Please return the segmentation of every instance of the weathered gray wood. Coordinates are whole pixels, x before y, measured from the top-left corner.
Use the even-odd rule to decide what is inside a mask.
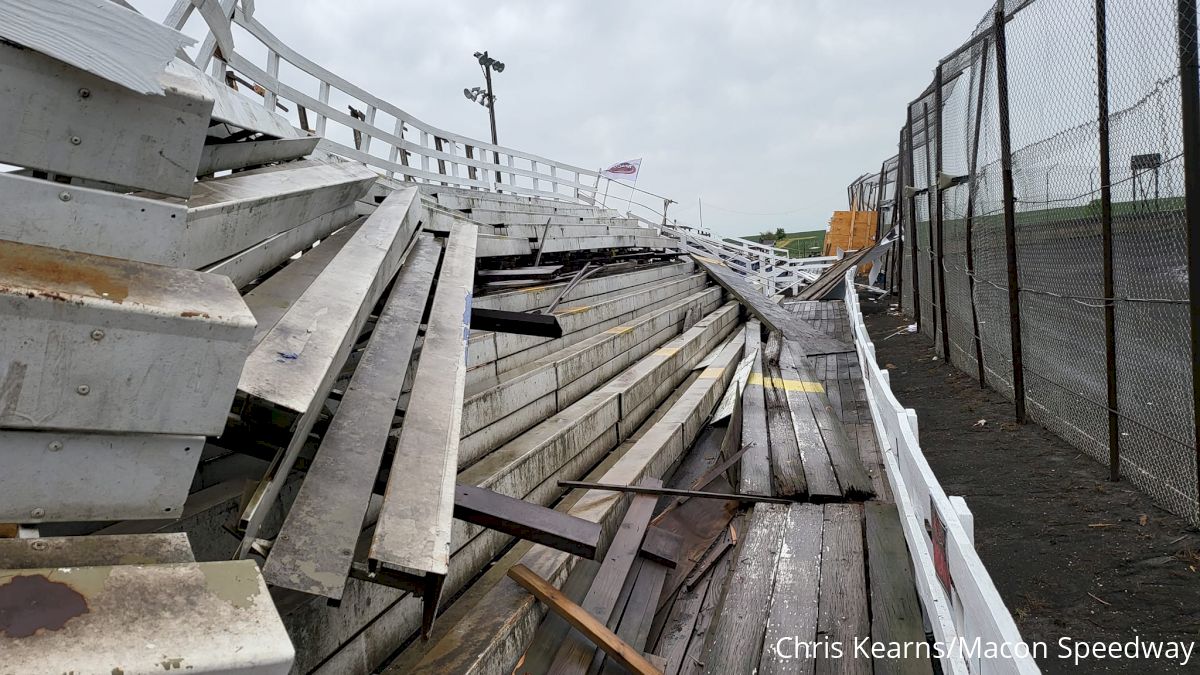
[[[616,634],[634,649],[644,651],[660,595],[667,576],[668,568],[645,560],[641,565],[616,629]],[[626,672],[615,660],[605,657],[599,672],[614,675]]]
[[[758,345],[758,351],[742,400],[742,427],[741,442],[743,446],[749,446],[741,459],[739,491],[763,494],[772,494],[770,443],[763,380],[764,376],[763,353],[760,337],[760,323],[756,320],[747,322],[746,331],[747,341]]]
[[[465,355],[475,260],[476,226],[461,221],[447,242],[406,417],[396,448],[383,505],[370,550],[372,563],[434,575],[446,575],[449,565],[451,528],[465,377]],[[426,598],[426,606],[438,604],[436,598]]]
[[[540,675],[547,672],[563,640],[573,628],[556,612],[547,612],[532,640],[517,672],[521,675]],[[562,593],[574,602],[581,603],[599,569],[599,563],[592,560],[581,560],[572,569],[561,589]]]
[[[852,444],[842,424],[837,418],[827,396],[816,387],[806,387],[804,392],[840,486],[841,494],[850,499],[863,499],[875,496],[871,481],[864,468],[856,444]],[[793,347],[794,343],[783,344],[781,356],[781,369],[787,378],[788,367],[794,368],[799,380],[808,381],[815,379],[803,358],[798,358]]]
[[[870,584],[871,636],[873,641],[880,644],[918,644],[925,639],[921,608],[915,589],[913,572],[898,512],[895,505],[876,502],[868,502],[863,505],[865,520],[865,536]],[[878,675],[924,675],[932,672],[931,660],[911,657],[898,659],[880,658],[874,661],[874,672]]]
[[[6,130],[0,143],[0,162],[187,198],[191,191],[214,101],[196,90],[185,80],[164,73],[159,80],[170,87],[163,95],[142,95],[35,51],[0,43],[0,63],[4,64],[4,77],[0,81],[0,128]],[[24,3],[4,3],[7,9]]]
[[[825,508],[823,547],[820,572],[821,577],[817,632],[829,641],[852,647],[855,639],[870,636],[870,629],[862,530],[862,506],[847,504],[827,504]],[[872,671],[871,659],[858,656],[853,649],[844,649],[843,655],[836,659],[832,653],[820,652],[816,655],[814,673],[844,673],[869,675]]]
[[[779,371],[775,366],[765,365],[764,388],[767,423],[770,441],[770,464],[775,493],[783,497],[800,498],[808,494],[809,489],[806,477],[806,466],[804,460],[814,456],[811,451],[812,439],[808,437],[804,438],[806,452],[803,458],[788,403],[784,388],[775,385],[780,378]]]
[[[812,673],[814,663],[811,658],[784,659],[775,649],[781,638],[793,638],[798,641],[813,642],[818,640],[817,630],[824,513],[821,505],[795,504],[789,508],[782,536],[782,547],[777,566],[758,672],[768,675],[776,673]],[[784,642],[789,648],[796,645]]]
[[[637,495],[632,500],[626,515],[605,554],[605,558],[581,606],[588,613],[595,617],[602,623],[607,623],[612,615],[615,605],[639,551],[657,499],[649,495]],[[550,669],[555,675],[586,672],[590,664],[595,647],[585,636],[573,631],[564,638]],[[640,483],[646,487],[661,487],[661,480],[647,478]]]
[[[407,258],[373,332],[370,341],[326,433],[262,572],[271,584],[333,599],[341,598],[394,415],[440,253],[438,245],[427,235],[420,235]]]
[[[837,500],[843,496],[820,429],[813,415],[806,390],[822,386],[811,375],[805,379],[795,368],[792,362],[782,359],[782,344],[778,333],[773,333],[767,347],[768,361],[776,361],[770,380],[765,383],[773,389],[786,401],[810,499],[821,501]]]
[[[274,459],[242,515],[245,533],[239,554],[244,556],[300,452],[341,367],[381,293],[399,268],[405,247],[420,226],[419,215],[413,207],[417,193],[414,188],[394,193],[372,214],[251,353],[243,369],[239,388],[254,400],[291,411],[299,416],[291,442]]]
[[[793,313],[787,311],[763,295],[742,277],[728,268],[719,260],[693,255],[693,259],[697,261],[713,279],[737,298],[748,310],[773,331],[781,332],[789,339],[799,341],[803,346],[805,355],[837,353],[853,351],[853,347],[842,341],[832,339],[816,330]]]
[[[786,526],[789,507],[783,505],[761,504],[754,507],[747,530],[740,537],[738,548],[734,555],[736,563],[724,594],[720,612],[706,641],[703,663],[706,673],[751,673],[757,667],[766,626],[775,574],[781,549],[781,537]]]
[[[203,147],[198,168],[196,172],[198,176],[206,176],[219,171],[239,169],[301,158],[312,153],[320,139],[314,136],[288,139],[275,139],[208,144]]]

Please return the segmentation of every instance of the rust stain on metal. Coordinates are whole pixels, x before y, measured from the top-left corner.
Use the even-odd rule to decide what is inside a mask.
[[[0,633],[12,638],[24,638],[35,634],[40,630],[54,631],[63,628],[67,622],[90,611],[85,597],[66,583],[52,581],[43,574],[14,576],[7,584],[0,586]]]
[[[58,300],[73,301],[72,295],[89,295],[119,303],[128,298],[130,285],[129,280],[136,273],[131,266],[123,265],[121,260],[89,256],[53,248],[8,243],[0,249],[0,270],[4,271],[0,279],[0,292],[18,290],[27,294],[30,289],[36,290],[39,295]]]
[[[192,310],[188,310],[180,313],[180,316],[186,318],[199,317],[206,318],[210,318],[209,313],[200,311]]]

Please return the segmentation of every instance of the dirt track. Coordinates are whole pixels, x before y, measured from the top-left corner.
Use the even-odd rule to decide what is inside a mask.
[[[922,449],[948,494],[964,496],[974,515],[977,549],[1027,642],[1046,641],[1050,658],[1038,661],[1045,672],[1200,672],[1200,534],[1181,519],[1157,507],[1127,482],[1108,483],[1106,469],[1057,437],[1034,424],[1015,425],[1010,403],[994,391],[981,389],[973,378],[937,359],[929,338],[904,332],[889,339],[882,339],[910,321],[863,301],[867,327],[873,336],[880,365],[890,369],[892,387],[901,403],[918,411]],[[1058,658],[1060,637],[1092,641],[1131,641],[1135,635],[1144,640],[1196,640],[1191,662],[1184,669],[1167,661],[1089,660],[1078,668]]]

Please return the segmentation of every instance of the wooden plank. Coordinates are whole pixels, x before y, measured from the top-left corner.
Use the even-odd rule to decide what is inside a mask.
[[[383,503],[369,554],[372,564],[444,576],[449,568],[451,526],[466,367],[465,356],[475,259],[476,226],[462,220],[448,239],[412,389],[413,393],[397,445]],[[425,598],[426,608],[437,605],[436,598]]]
[[[268,511],[276,499],[339,372],[379,296],[401,265],[403,251],[421,223],[413,203],[418,191],[409,189],[393,193],[364,223],[248,357],[238,387],[254,399],[295,412],[299,416],[291,442],[274,459],[240,518],[246,531],[238,554],[245,557]]]
[[[877,644],[918,644],[925,639],[921,607],[916,594],[913,571],[896,505],[869,501],[863,505],[865,520],[865,536],[870,584],[871,638]],[[883,658],[875,659],[875,675],[925,675],[932,672],[931,660],[911,656],[897,659]]]
[[[781,332],[789,339],[798,341],[803,345],[806,355],[837,353],[853,351],[853,346],[843,341],[832,339],[816,330],[809,324],[764,296],[739,275],[728,268],[721,261],[701,256],[691,256],[703,267],[714,280],[732,294],[753,314],[765,325],[772,330]]]
[[[707,639],[721,608],[727,583],[737,562],[736,551],[728,550],[715,564],[705,583],[699,584],[694,588],[700,591],[704,598],[699,611],[692,622],[691,630],[682,641],[682,650],[677,646],[672,650],[665,644],[659,648],[668,660],[667,672],[678,673],[699,673],[704,671],[704,655]]]
[[[707,637],[703,661],[706,672],[731,673],[750,673],[756,669],[761,652],[776,569],[781,549],[781,537],[787,521],[789,506],[766,504],[755,506],[747,530],[740,539],[735,555],[736,564],[725,591],[720,613],[712,630]]]
[[[803,392],[817,426],[840,486],[841,494],[850,499],[866,499],[874,496],[874,490],[855,445],[851,443],[842,424],[834,415],[831,402],[823,392],[810,390]],[[781,371],[792,367],[800,380],[809,380],[813,376],[803,358],[798,358],[791,342],[783,345],[781,356]]]
[[[781,350],[777,371],[784,386],[780,388],[782,396],[786,401],[810,498],[817,501],[839,500],[843,495],[820,429],[813,415],[806,391],[816,379],[810,372],[806,377],[797,371],[791,361],[784,361]],[[773,357],[778,353],[769,347],[782,348],[782,344],[769,341],[768,353]],[[799,383],[800,386],[785,386],[788,382]]]
[[[770,446],[763,379],[763,351],[760,340],[760,323],[756,320],[747,322],[746,331],[748,350],[751,343],[759,347],[750,376],[742,397],[742,425],[741,444],[748,447],[741,461],[738,490],[743,493],[772,494],[772,487],[770,460]]]
[[[601,534],[601,527],[593,522],[574,517],[556,510],[497,493],[485,488],[460,484],[455,487],[454,517],[465,521],[589,559],[595,558]]]
[[[640,548],[657,499],[650,495],[636,495],[631,502],[627,512],[605,554],[605,558],[582,604],[582,609],[602,626],[608,622],[614,611],[616,603]],[[587,637],[573,631],[564,640],[549,671],[558,675],[587,672],[594,650]],[[642,486],[652,488],[663,486],[660,479],[646,478],[641,481]]]
[[[831,643],[853,646],[855,639],[869,637],[870,631],[861,521],[862,513],[860,506],[847,504],[829,504],[824,506],[824,523],[823,552],[820,569],[820,593],[817,632]],[[815,673],[845,673],[870,675],[872,671],[871,658],[859,656],[853,649],[844,648],[842,655],[837,659],[832,651],[816,653]]]
[[[547,672],[560,644],[572,628],[557,612],[548,612],[539,626],[526,652],[514,672],[519,675],[541,675]],[[581,560],[572,568],[560,591],[573,602],[581,602],[599,569],[599,563],[592,560]]]
[[[340,600],[364,521],[405,378],[430,287],[440,254],[439,247],[429,235],[420,235],[401,270],[364,353],[280,531],[263,570],[264,577],[273,585]]]
[[[639,675],[660,675],[660,671],[647,661],[640,652],[624,642],[585,609],[571,601],[556,588],[547,582],[523,564],[517,564],[509,572],[509,576],[557,613],[622,666]]]
[[[770,467],[775,493],[783,497],[800,498],[808,494],[809,488],[805,473],[808,468],[804,460],[818,456],[810,452],[802,456],[787,398],[786,393],[781,387],[759,385],[763,388],[766,404],[766,414],[770,443]],[[773,382],[780,377],[778,368],[767,364],[764,371],[769,379],[763,382]],[[805,442],[809,442],[810,438],[804,438]],[[821,485],[819,482],[816,487],[820,489]]]
[[[668,571],[666,567],[645,560],[640,567],[615,633],[635,650],[644,651],[651,626]],[[604,657],[599,671],[611,675],[615,675],[625,672],[614,659]]]
[[[795,504],[789,508],[782,536],[782,552],[778,560],[758,672],[767,675],[778,673],[812,673],[814,663],[811,658],[786,658],[776,650],[776,646],[795,647],[795,643],[779,642],[784,638],[813,643],[819,640],[817,633],[820,573],[824,511],[819,505]]]

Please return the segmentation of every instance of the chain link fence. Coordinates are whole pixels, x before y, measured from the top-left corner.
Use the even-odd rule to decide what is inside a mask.
[[[941,357],[1013,400],[1017,415],[1040,423],[1146,492],[1164,507],[1200,526],[1192,338],[1189,261],[1188,163],[1200,177],[1200,136],[1200,112],[1189,121],[1185,94],[1195,82],[1196,10],[1194,1],[999,0],[965,43],[938,64],[932,84],[908,106],[897,157],[880,170],[880,228],[899,227],[901,240],[888,269],[901,308],[934,343]]]

